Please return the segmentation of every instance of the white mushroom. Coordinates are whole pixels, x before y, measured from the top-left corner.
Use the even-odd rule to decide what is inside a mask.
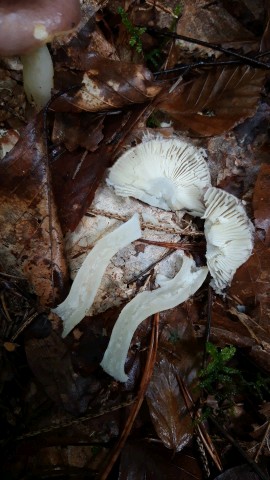
[[[203,195],[205,188],[211,185],[210,173],[206,162],[200,150],[182,140],[174,138],[170,139],[164,139],[159,137],[154,139],[144,139],[141,144],[125,152],[116,162],[110,170],[107,183],[113,186],[117,195],[134,197],[150,205],[166,210],[185,210],[196,216],[202,216],[204,212]]]
[[[133,241],[141,237],[141,232],[138,214],[135,214],[131,219],[120,226],[97,242],[85,259],[77,274],[73,283],[69,294],[65,300],[52,311],[62,318],[64,323],[64,327],[62,336],[64,337],[83,319],[93,303],[96,294],[107,266],[111,258],[121,249],[125,247]]]
[[[159,289],[152,291],[145,291],[140,293],[127,304],[123,309],[114,326],[109,343],[104,355],[101,365],[103,369],[117,380],[123,382],[127,381],[128,377],[124,370],[125,362],[131,340],[136,329],[140,323],[148,317],[158,312],[173,308],[185,301],[199,289],[206,277],[208,272],[207,267],[197,268],[193,259],[184,255],[182,266],[180,270],[173,279],[165,281],[162,277],[162,285]]]
[[[210,273],[213,278],[210,284],[219,295],[230,283],[237,269],[250,257],[253,247],[253,238],[254,226],[248,218],[241,201],[234,196],[224,191],[217,188],[211,187],[207,191],[204,197],[206,208],[203,218],[205,218],[205,235],[207,242],[207,250],[206,255],[207,263]]]

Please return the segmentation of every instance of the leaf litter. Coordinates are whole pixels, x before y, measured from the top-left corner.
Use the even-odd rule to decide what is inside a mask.
[[[1,163],[1,294],[1,379],[2,466],[4,473],[20,479],[23,471],[31,478],[52,478],[57,465],[59,477],[94,478],[98,472],[104,480],[116,461],[111,446],[114,441],[121,456],[118,478],[180,478],[202,478],[210,468],[213,478],[268,477],[264,459],[268,452],[263,427],[266,418],[255,412],[269,401],[270,340],[269,335],[269,141],[267,137],[269,118],[267,68],[250,66],[243,57],[254,57],[269,44],[269,29],[260,3],[236,0],[234,11],[226,0],[212,3],[201,1],[176,3],[128,2],[113,6],[84,1],[84,18],[81,29],[69,39],[52,42],[56,94],[43,116],[36,115],[26,103],[21,87],[21,70],[10,61],[1,63],[4,92],[13,89],[13,97],[5,96],[2,103],[1,126],[12,141],[10,153],[6,153],[5,136],[1,141],[3,156]],[[160,315],[159,345],[155,366],[146,361],[152,323],[146,320],[135,333],[126,363],[130,381],[121,385],[105,374],[99,366],[115,322],[123,306],[141,290],[152,288],[156,273],[174,277],[183,251],[171,245],[187,246],[198,265],[205,265],[204,253],[198,246],[203,239],[203,221],[148,206],[134,199],[117,197],[105,181],[107,170],[124,150],[141,141],[143,131],[168,134],[168,125],[175,136],[185,136],[198,147],[206,149],[213,185],[224,189],[243,200],[256,228],[254,254],[237,272],[225,298],[208,295],[207,285],[181,306]],[[47,309],[63,300],[84,256],[104,233],[125,221],[136,211],[140,214],[144,237],[115,256],[106,272],[92,310],[64,342],[61,338],[61,321]],[[237,346],[237,355],[232,361],[234,367],[240,369],[248,389],[221,400],[208,396],[200,387],[199,373],[203,366],[205,334],[220,348],[229,345]],[[194,43],[162,36],[164,26],[177,34],[192,37]],[[117,6],[127,9],[132,28],[125,32]],[[234,438],[233,444],[210,421],[215,414],[227,433]],[[140,30],[142,53],[128,42]],[[139,387],[142,374],[150,381],[146,395]],[[231,463],[226,451],[236,454],[238,467]],[[198,418],[204,418],[205,436],[197,425]],[[230,56],[214,48],[216,44],[231,52]],[[136,408],[132,407],[139,388],[141,396]],[[243,430],[241,419],[248,417],[250,424]],[[10,448],[20,437],[20,450]],[[253,425],[258,430],[256,441],[251,435]],[[256,473],[245,470],[243,458]],[[219,455],[225,472],[218,473]],[[243,412],[232,420],[231,411]],[[206,46],[196,44],[196,39],[211,44]],[[223,390],[221,380],[215,391]],[[216,62],[236,62],[227,66]],[[213,447],[211,435],[218,439]],[[193,438],[201,446],[195,449]],[[260,61],[267,63],[267,54]]]

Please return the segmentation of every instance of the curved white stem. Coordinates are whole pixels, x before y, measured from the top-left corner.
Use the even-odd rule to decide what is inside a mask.
[[[124,368],[126,358],[131,340],[136,329],[141,322],[153,314],[175,307],[185,301],[199,289],[206,277],[208,272],[208,267],[197,268],[193,259],[184,255],[182,267],[173,279],[165,281],[162,278],[162,287],[153,291],[145,291],[140,293],[127,304],[122,311],[113,329],[109,344],[105,352],[101,365],[103,369],[117,380],[123,382],[127,381],[128,377],[125,373]]]
[[[68,296],[65,300],[52,311],[61,317],[64,323],[64,328],[62,336],[64,337],[85,317],[86,313],[92,305],[103,276],[110,260],[119,250],[125,247],[133,241],[141,237],[141,232],[138,214],[135,214],[132,218],[101,239],[97,243],[86,257],[75,278]]]

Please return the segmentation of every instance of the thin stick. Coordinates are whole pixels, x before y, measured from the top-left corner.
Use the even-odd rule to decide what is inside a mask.
[[[251,65],[251,66],[259,68],[270,69],[270,64],[261,62],[255,58],[240,54],[224,48],[219,45],[210,43],[190,37],[183,35],[177,34],[173,32],[166,32],[157,30],[153,28],[147,28],[147,32],[151,34],[156,34],[160,36],[164,36],[177,39],[183,40],[187,42],[203,46],[223,53],[232,56],[241,60],[247,64]]]
[[[260,478],[262,480],[269,480],[269,479],[268,475],[264,473],[261,469],[247,454],[238,443],[221,425],[211,414],[209,418],[211,421],[215,426],[222,434],[238,451],[241,455],[257,474]]]
[[[260,444],[259,448],[254,459],[255,462],[257,462],[259,457],[261,453],[261,451],[268,436],[269,436],[270,428],[270,421],[269,421],[266,429],[262,440]]]

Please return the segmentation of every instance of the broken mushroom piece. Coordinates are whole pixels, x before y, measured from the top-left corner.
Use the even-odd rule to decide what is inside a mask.
[[[156,290],[152,291],[145,291],[140,293],[127,304],[123,309],[114,326],[109,343],[104,355],[101,365],[104,370],[118,381],[125,382],[128,378],[124,370],[125,362],[132,337],[139,324],[148,317],[156,313],[175,307],[185,301],[198,290],[206,278],[208,271],[208,267],[197,268],[193,259],[184,255],[182,265],[180,270],[173,279],[167,280],[162,279],[162,286]]]
[[[126,151],[116,162],[110,170],[107,183],[113,186],[117,195],[134,197],[152,206],[171,211],[185,210],[195,216],[202,216],[204,212],[204,205],[202,200],[205,188],[211,185],[209,169],[201,151],[192,145],[182,140],[174,138],[170,139],[164,139],[159,137],[155,139],[146,139],[139,145]]]
[[[54,37],[72,31],[79,22],[81,17],[80,6],[79,0],[42,0],[36,1],[26,0],[22,2],[21,0],[2,0],[0,3],[0,56],[5,56],[20,55],[23,66],[23,79],[25,92],[30,103],[34,102],[35,106],[39,110],[48,102],[51,97],[51,91],[53,87],[53,66],[51,57],[48,49],[46,43],[50,42]]]
[[[86,257],[75,278],[68,296],[65,300],[52,311],[62,318],[64,326],[62,337],[65,337],[86,315],[92,305],[103,276],[111,258],[121,249],[125,247],[130,243],[141,237],[141,232],[138,213],[129,220],[116,229],[99,240],[90,252]]]
[[[232,279],[237,269],[250,257],[253,247],[253,241],[254,227],[247,215],[241,201],[234,196],[218,188],[211,187],[206,192],[204,198],[206,209],[204,216],[205,220],[205,235],[207,243],[207,250],[206,254],[207,264],[213,280],[209,283],[217,293],[221,294],[226,287],[230,285]]]

